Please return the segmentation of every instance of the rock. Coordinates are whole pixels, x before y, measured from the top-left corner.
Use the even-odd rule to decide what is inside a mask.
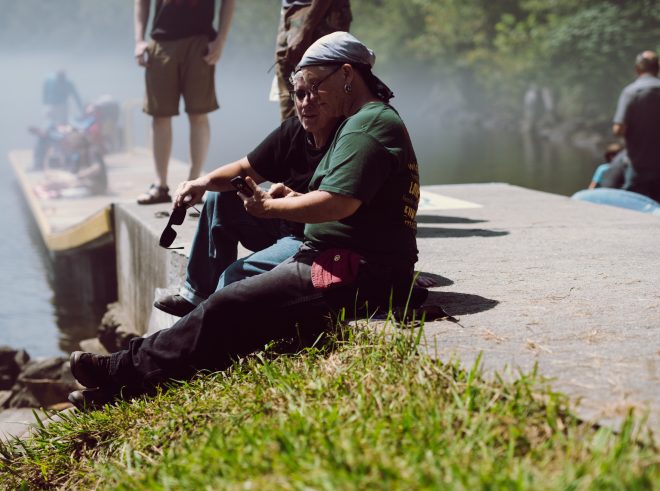
[[[42,406],[40,403],[28,388],[23,386],[16,390],[13,394],[13,396],[9,402],[9,408],[25,408],[29,407],[34,408]]]
[[[15,389],[15,394],[10,403],[10,407],[48,407],[61,402],[65,402],[69,393],[80,388],[70,373],[69,363],[65,357],[54,357],[42,360],[28,362],[18,377]]]
[[[60,379],[62,371],[62,366],[68,359],[64,357],[53,357],[37,361],[31,361],[26,365],[20,375],[19,379],[29,378],[30,379]]]
[[[102,355],[106,355],[110,354],[98,338],[92,338],[81,341],[79,344],[82,350],[86,352]]]
[[[8,407],[8,404],[10,400],[14,393],[10,390],[3,390],[1,391],[0,392],[0,408],[4,408]]]
[[[29,362],[31,358],[30,357],[26,350],[23,349],[19,349],[16,354],[15,356],[15,360],[20,369],[22,370],[25,365]]]
[[[108,309],[104,315],[98,330],[98,338],[105,349],[110,353],[116,352],[127,348],[130,340],[139,335],[133,327],[129,325],[124,314],[120,304],[116,302],[108,305]]]
[[[18,351],[7,346],[0,346],[0,390],[8,390],[13,386],[19,373],[21,368],[17,362],[17,357]]]

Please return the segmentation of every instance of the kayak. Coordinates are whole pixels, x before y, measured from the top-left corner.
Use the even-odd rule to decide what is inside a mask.
[[[633,192],[620,189],[606,188],[597,188],[578,191],[572,195],[572,199],[594,203],[618,207],[660,216],[660,204],[647,196]]]

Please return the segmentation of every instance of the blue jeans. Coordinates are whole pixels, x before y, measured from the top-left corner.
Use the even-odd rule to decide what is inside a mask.
[[[191,247],[185,282],[179,294],[196,306],[211,295],[211,294],[229,284],[270,270],[297,252],[302,241],[290,235],[280,220],[255,218],[246,212],[242,202],[235,191],[221,193],[213,192],[208,193]],[[247,249],[258,252],[237,261],[237,249],[239,241]]]

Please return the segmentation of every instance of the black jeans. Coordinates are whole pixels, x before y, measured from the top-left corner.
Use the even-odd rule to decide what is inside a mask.
[[[362,314],[366,307],[371,314],[377,309],[388,309],[392,297],[395,305],[405,305],[412,282],[412,265],[399,266],[361,261],[356,282],[320,291],[314,287],[311,280],[311,264],[320,252],[303,245],[296,255],[270,271],[229,285],[213,294],[193,311],[173,325],[146,338],[136,338],[131,341],[128,349],[111,355],[111,374],[117,384],[130,387],[139,393],[169,379],[188,379],[200,370],[221,370],[229,367],[236,358],[262,348],[271,340],[296,336],[296,323],[303,327],[310,322],[323,322],[324,316],[335,314],[343,307],[349,316]]]

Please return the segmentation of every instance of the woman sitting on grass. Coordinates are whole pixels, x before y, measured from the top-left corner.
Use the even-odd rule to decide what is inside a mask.
[[[272,187],[268,194],[247,179],[254,195],[242,196],[247,211],[258,217],[277,218],[306,223],[303,244],[297,254],[269,272],[231,284],[212,295],[170,328],[147,337],[133,339],[126,350],[105,357],[76,351],[71,356],[71,370],[76,379],[91,390],[73,392],[68,399],[79,408],[97,407],[108,402],[149,392],[157,385],[172,379],[188,379],[200,370],[220,370],[228,368],[234,360],[261,348],[272,340],[296,336],[298,325],[304,328],[346,308],[349,314],[360,314],[406,303],[413,279],[413,267],[417,259],[416,234],[416,214],[419,197],[419,186],[417,162],[408,133],[398,114],[388,103],[393,94],[371,71],[375,58],[373,52],[347,32],[336,32],[319,39],[307,50],[298,67],[306,83],[307,90],[299,89],[292,94],[304,106],[315,101],[318,110],[346,118],[313,176],[308,193],[299,194],[282,185]]]

